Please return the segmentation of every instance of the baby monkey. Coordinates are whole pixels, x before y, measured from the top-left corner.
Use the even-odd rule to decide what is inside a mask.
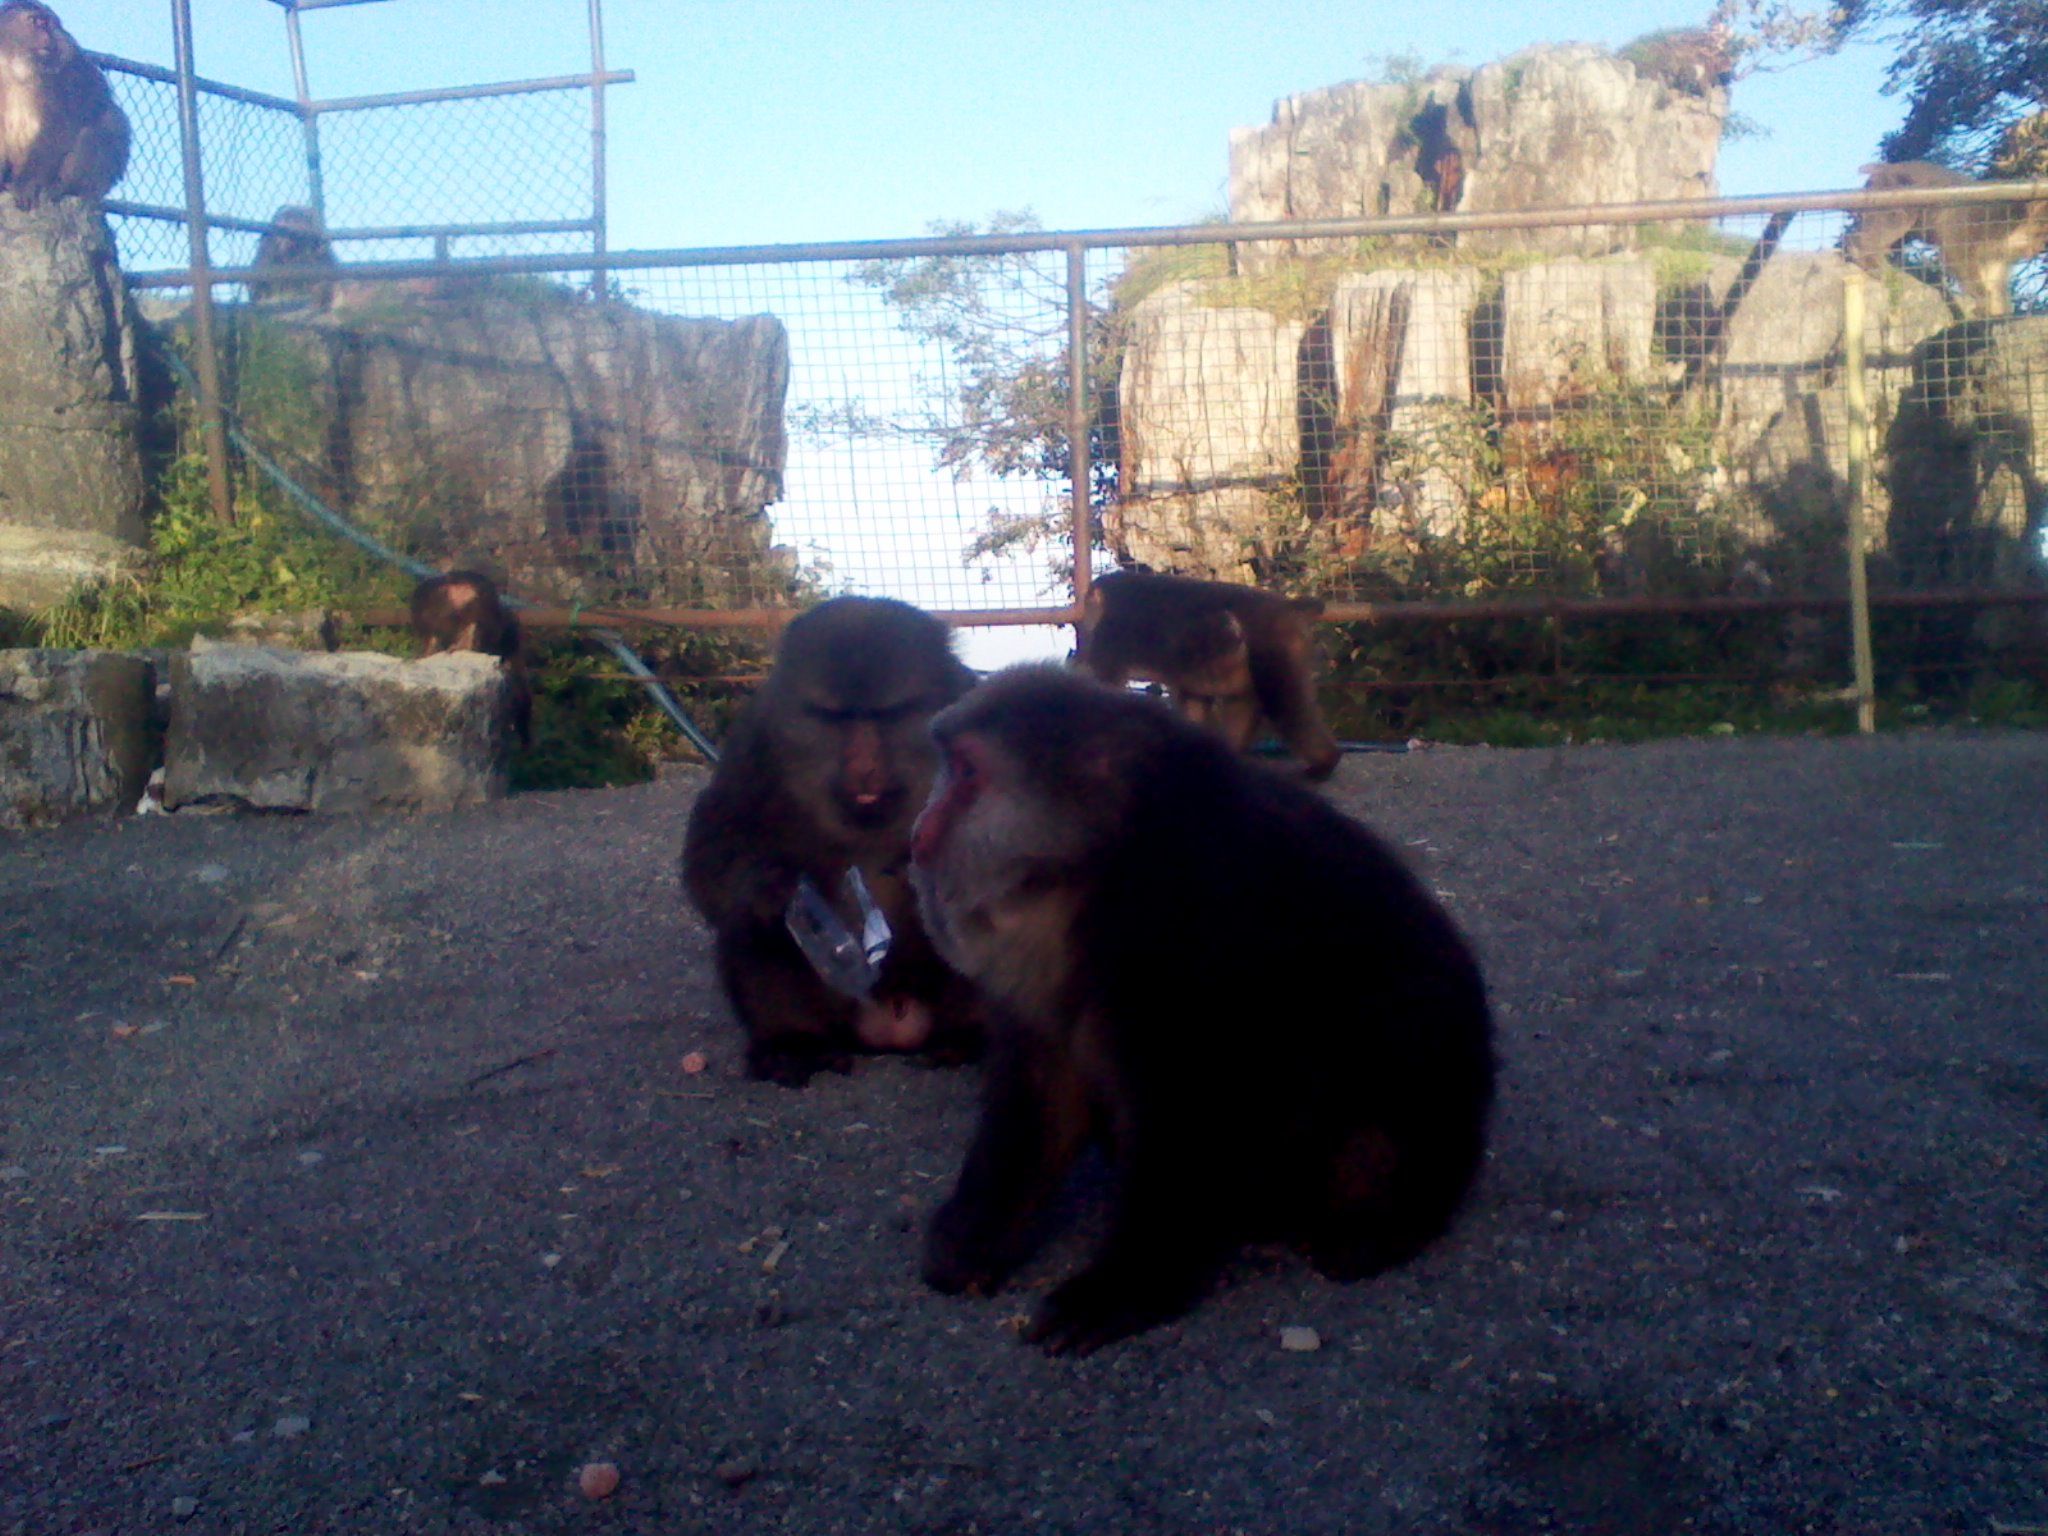
[[[1330,777],[1342,752],[1324,720],[1315,693],[1313,620],[1322,609],[1318,600],[1288,598],[1247,586],[1133,570],[1108,574],[1094,582],[1085,605],[1078,659],[1083,667],[1114,688],[1141,681],[1161,684],[1184,717],[1217,733],[1241,752],[1252,745],[1262,718],[1270,721],[1314,781]]]
[[[531,745],[532,696],[523,649],[523,631],[514,615],[504,604],[493,581],[481,572],[458,570],[420,581],[415,590],[410,607],[411,625],[424,657],[452,651],[471,651],[494,656],[506,663],[511,721],[522,745]]]

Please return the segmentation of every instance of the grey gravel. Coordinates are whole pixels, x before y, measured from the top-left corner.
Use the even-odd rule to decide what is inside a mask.
[[[1491,1164],[1457,1231],[1403,1271],[1346,1288],[1279,1252],[1247,1253],[1192,1316],[1086,1361],[1051,1360],[1016,1340],[1016,1317],[1077,1258],[1100,1202],[1077,1195],[1077,1229],[1002,1297],[942,1299],[917,1282],[918,1227],[946,1189],[973,1117],[975,1074],[880,1060],[797,1093],[746,1082],[700,929],[680,914],[673,869],[695,776],[628,791],[527,795],[477,810],[412,820],[157,817],[23,834],[0,844],[0,1166],[24,1175],[0,1184],[0,1534],[151,1529],[184,1497],[210,1532],[638,1532],[1971,1532],[2048,1522],[2048,737],[1933,733],[1871,740],[1735,739],[1522,752],[1453,749],[1348,759],[1331,791],[1403,845],[1476,938],[1498,1002],[1504,1072]],[[601,1508],[575,1492],[594,1446],[624,1474]],[[1287,1327],[1314,1328],[1317,1352],[1275,1348]],[[308,1434],[245,1434],[311,1414]],[[115,1035],[137,1016],[175,1027]]]

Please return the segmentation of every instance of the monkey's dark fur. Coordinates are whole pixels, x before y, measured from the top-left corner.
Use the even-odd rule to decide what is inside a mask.
[[[681,868],[687,895],[714,931],[720,978],[748,1037],[748,1069],[755,1076],[798,1087],[819,1070],[847,1070],[855,1050],[920,1048],[945,1061],[979,1054],[979,1012],[969,988],[934,955],[918,922],[906,872],[910,826],[929,788],[938,757],[927,730],[931,716],[972,686],[972,673],[953,655],[945,626],[915,608],[893,600],[849,597],[831,600],[792,621],[782,637],[770,675],[724,744],[721,760],[691,814]],[[798,948],[784,923],[799,878],[808,875],[827,899],[837,899],[847,868],[857,866],[895,935],[872,999],[856,1001],[828,989]]]
[[[1092,1141],[1107,1148],[1115,1179],[1110,1231],[1090,1264],[1050,1293],[1026,1333],[1053,1350],[1089,1350],[1178,1315],[1198,1300],[1232,1251],[1246,1241],[1289,1240],[1330,1278],[1365,1277],[1409,1259],[1447,1227],[1480,1166],[1494,1074],[1489,1014],[1478,965],[1450,919],[1387,845],[1296,781],[1244,760],[1158,703],[1053,667],[1001,673],[933,722],[947,760],[914,835],[914,878],[933,943],[989,1000],[992,1039],[981,1118],[954,1193],[931,1221],[923,1273],[939,1291],[991,1293],[1041,1245],[1045,1216],[1079,1152]]]
[[[98,66],[84,56],[52,10],[37,0],[6,0],[0,7],[0,188],[11,189],[17,206],[26,211],[46,199],[79,197],[99,202],[126,171],[131,131]]]
[[[1247,586],[1128,569],[1106,575],[1094,583],[1085,606],[1078,660],[1095,676],[1115,687],[1138,681],[1161,683],[1184,716],[1215,730],[1241,751],[1252,746],[1261,716],[1270,720],[1313,779],[1327,778],[1337,767],[1342,751],[1324,721],[1315,693],[1316,647],[1310,621],[1322,610],[1318,600],[1289,598]]]
[[[496,656],[507,664],[510,720],[522,745],[531,745],[532,694],[524,657],[523,632],[514,614],[504,604],[492,579],[477,571],[457,570],[421,581],[416,587],[410,605],[411,625],[424,657],[448,651],[469,651]]]
[[[251,267],[266,275],[249,279],[250,298],[259,302],[292,303],[324,311],[332,306],[336,289],[336,260],[319,215],[313,208],[294,205],[277,208],[269,221],[276,227],[260,236]]]

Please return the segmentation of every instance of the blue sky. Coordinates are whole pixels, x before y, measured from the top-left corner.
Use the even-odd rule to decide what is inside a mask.
[[[1704,5],[1647,0],[1598,8],[1555,0],[1461,0],[1460,5],[1362,6],[1354,0],[1180,0],[1176,3],[916,3],[912,0],[607,0],[607,62],[639,77],[611,95],[612,243],[615,249],[899,237],[920,234],[935,220],[981,220],[994,211],[1030,208],[1052,229],[1178,223],[1223,212],[1229,129],[1266,122],[1276,97],[1366,75],[1387,55],[1474,65],[1535,43],[1574,40],[1617,46],[1650,29],[1698,23]],[[583,0],[391,0],[304,16],[313,92],[327,96],[574,72],[588,59]],[[1850,187],[1902,106],[1879,92],[1886,52],[1869,48],[1739,84],[1733,105],[1769,133],[1725,146],[1720,174],[1724,193]],[[288,96],[292,88],[282,12],[267,0],[192,0],[201,72]],[[86,46],[167,64],[173,53],[167,0],[75,0],[59,9]]]

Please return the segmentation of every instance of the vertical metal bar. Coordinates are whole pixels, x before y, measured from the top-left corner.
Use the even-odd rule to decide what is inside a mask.
[[[1846,447],[1848,483],[1847,534],[1854,679],[1859,730],[1867,734],[1875,730],[1874,669],[1866,559],[1866,500],[1869,472],[1870,424],[1867,400],[1864,347],[1865,273],[1852,266],[1845,274],[1843,295],[1845,392],[1848,437]]]
[[[224,523],[234,523],[227,437],[221,409],[209,242],[201,161],[190,8],[190,0],[172,0],[187,227],[193,295],[194,334],[201,413],[208,464],[209,491],[214,513]]]
[[[1074,597],[1077,608],[1086,602],[1092,582],[1091,557],[1092,531],[1092,448],[1090,422],[1086,279],[1086,246],[1078,240],[1066,244],[1067,274],[1069,411],[1067,420],[1074,569]]]
[[[318,114],[310,110],[311,96],[303,46],[299,12],[296,4],[286,7],[288,39],[308,171],[309,202],[324,228],[326,220],[324,181],[319,139]]]
[[[591,60],[592,206],[594,254],[602,258],[607,249],[606,135],[602,0],[588,0]],[[595,296],[603,292],[606,275],[600,270],[594,270],[591,279],[592,292]]]

